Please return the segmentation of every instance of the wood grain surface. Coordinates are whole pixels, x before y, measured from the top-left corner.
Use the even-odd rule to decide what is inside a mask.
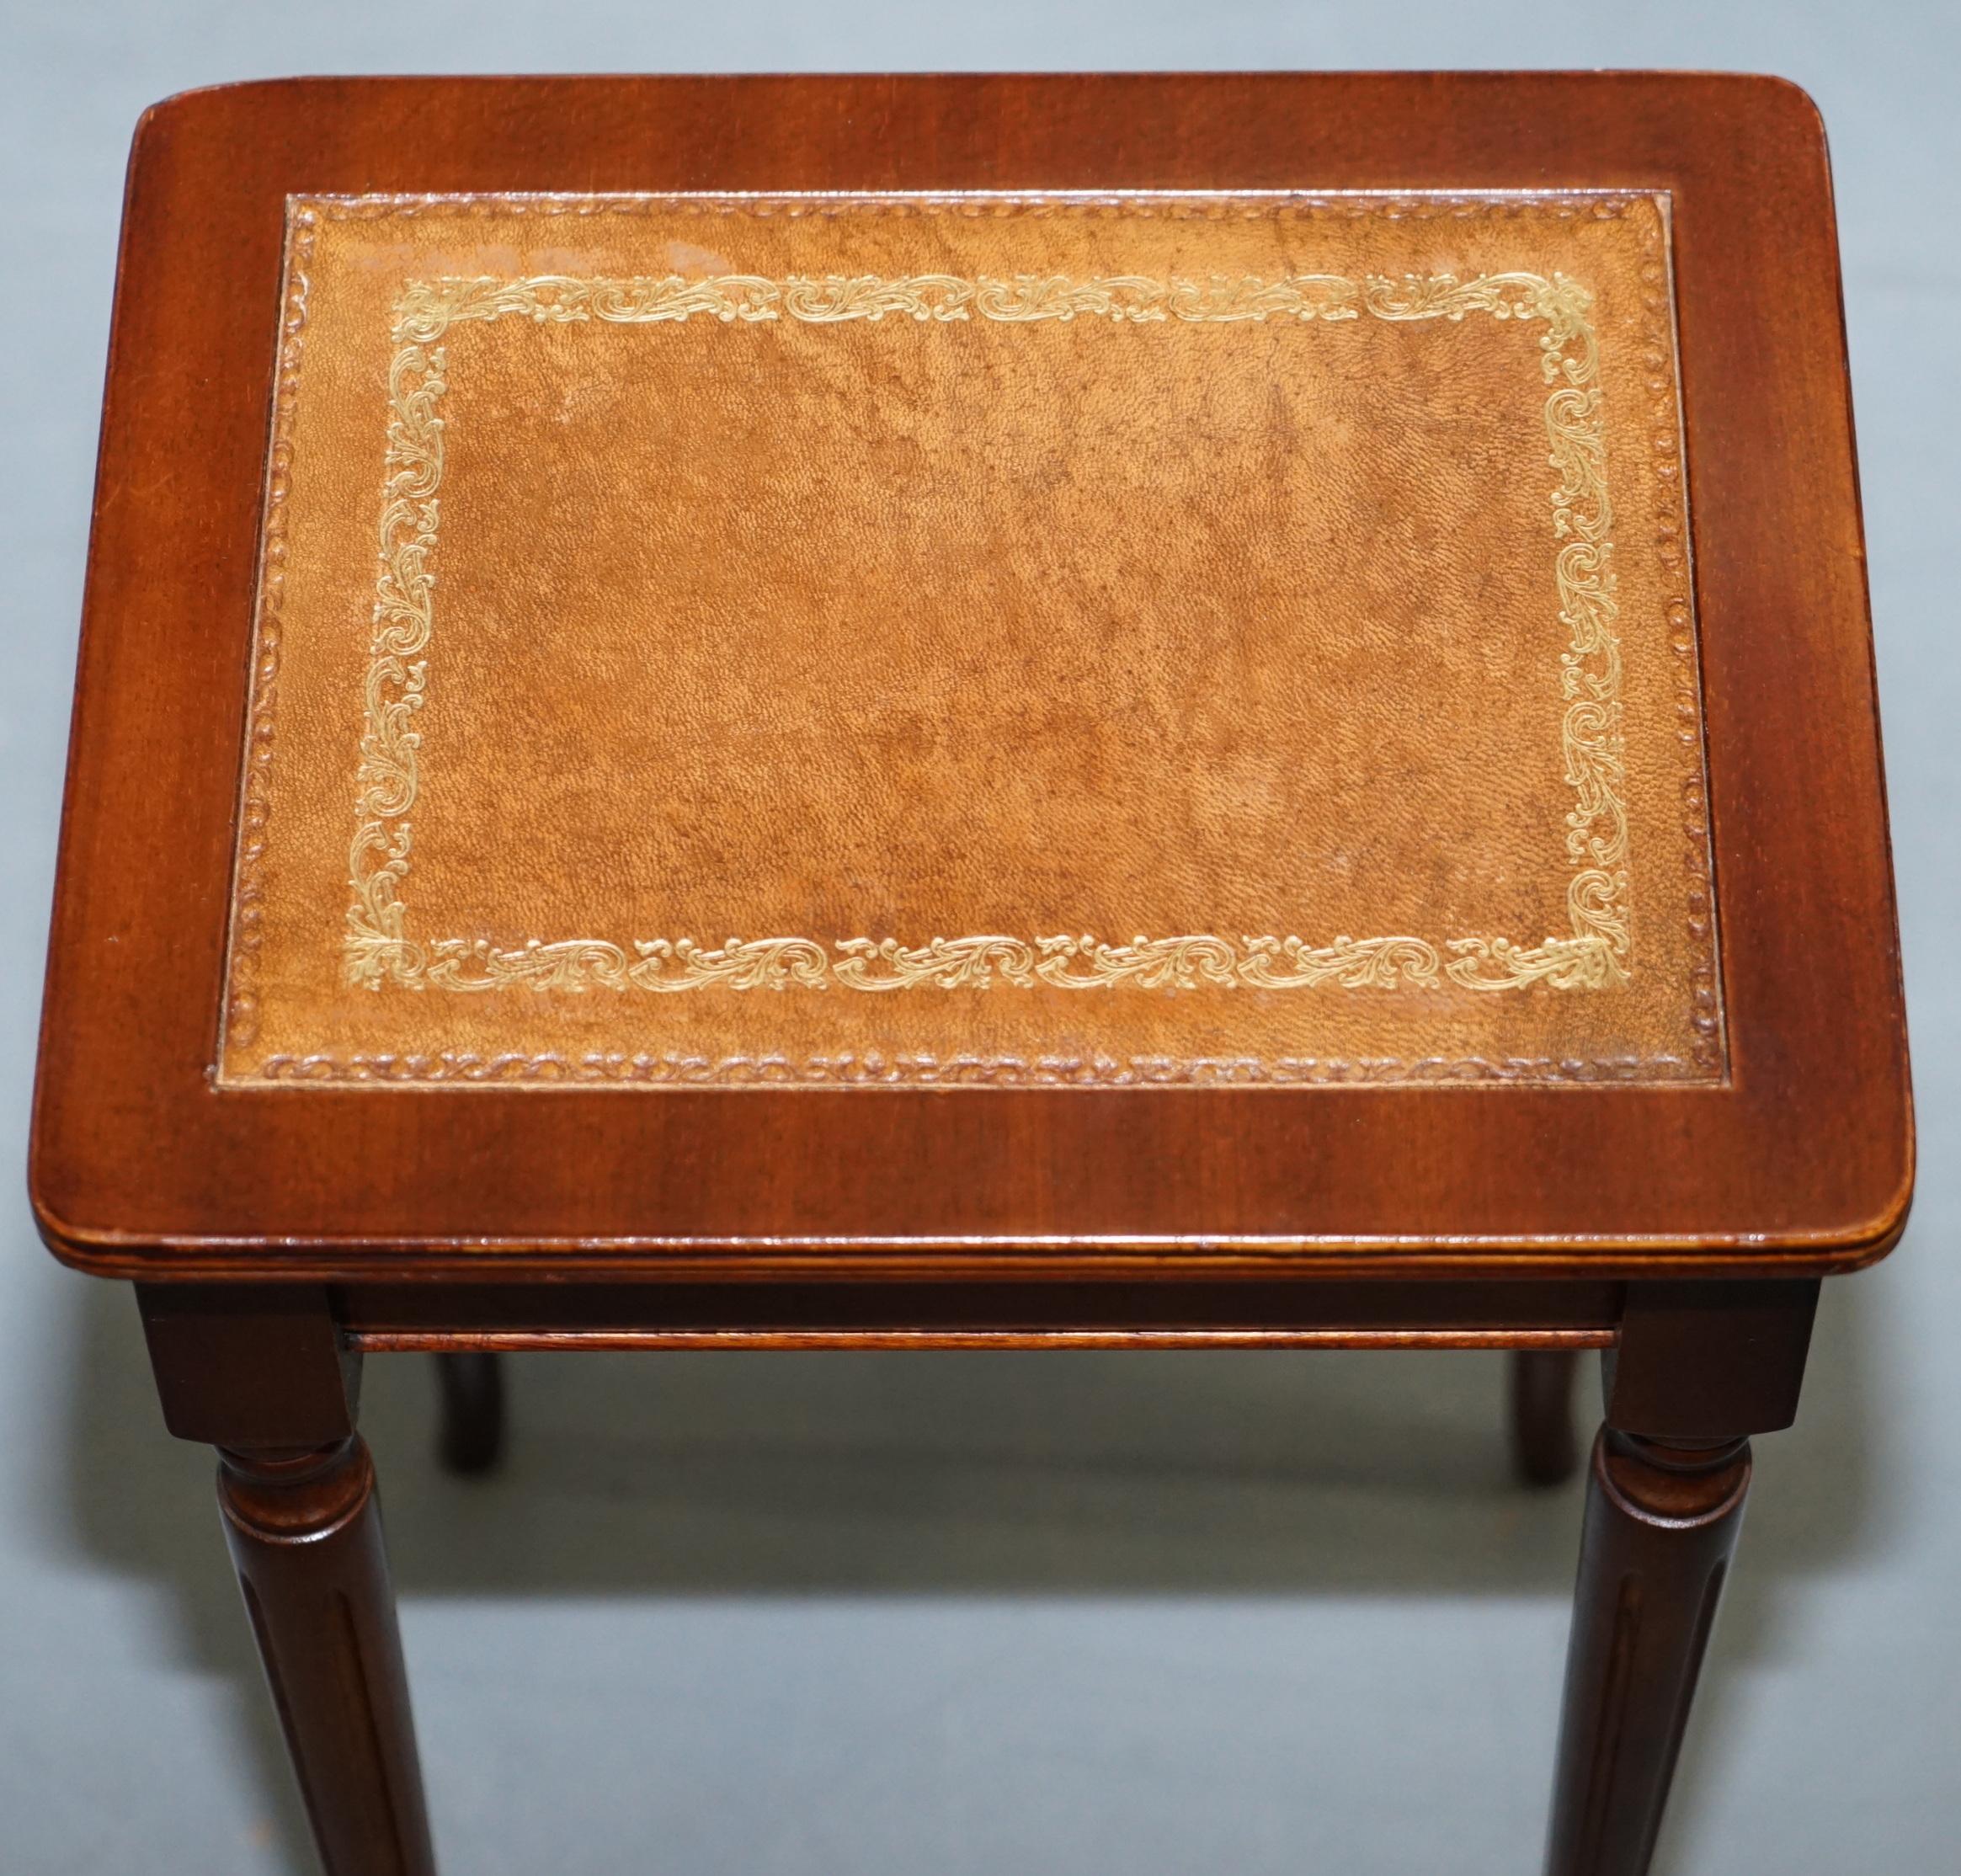
[[[1911,1180],[1911,1117],[1830,182],[1820,125],[1803,93],[1772,80],[1699,76],[1223,76],[1215,77],[306,80],[188,93],[146,116],[132,159],[112,345],[35,1123],[31,1190],[49,1243],[85,1268],[149,1277],[897,1272],[951,1276],[1789,1274],[1854,1267],[1889,1249],[1903,1223]],[[576,1089],[222,1091],[212,1086],[248,687],[259,510],[274,372],[285,196],[381,191],[984,189],[1637,189],[1670,195],[1730,1073],[1721,1085],[1014,1090],[972,1101],[925,1090],[670,1093],[644,1101]]]

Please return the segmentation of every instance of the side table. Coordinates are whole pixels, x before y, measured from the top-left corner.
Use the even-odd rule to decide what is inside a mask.
[[[1644,1871],[1750,1479],[1750,1439],[1793,1420],[1819,1283],[1891,1248],[1910,1202],[1912,1124],[1829,173],[1816,112],[1792,87],[1746,77],[1491,75],[307,80],[190,93],[145,115],[130,168],[34,1128],[33,1203],[58,1256],[136,1287],[170,1431],[217,1447],[225,1529],[324,1863],[337,1876],[433,1868],[357,1381],[370,1351],[444,1356],[454,1459],[494,1454],[497,1351],[538,1348],[1482,1347],[1516,1351],[1524,1468],[1553,1475],[1574,1353],[1605,1355],[1548,1855],[1552,1876]]]

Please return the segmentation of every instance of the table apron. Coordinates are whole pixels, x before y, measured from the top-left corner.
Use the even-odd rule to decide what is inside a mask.
[[[1626,1287],[1613,1283],[1455,1282],[805,1283],[532,1284],[529,1285],[357,1284],[334,1287],[333,1314],[348,1344],[364,1351],[776,1349],[1180,1349],[1323,1348],[1585,1349],[1615,1345]]]

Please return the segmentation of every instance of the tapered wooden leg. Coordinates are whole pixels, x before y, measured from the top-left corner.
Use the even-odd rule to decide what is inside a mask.
[[[1578,1465],[1579,1452],[1573,1413],[1573,1398],[1579,1360],[1578,1351],[1521,1351],[1511,1355],[1509,1369],[1510,1427],[1514,1470],[1523,1482],[1537,1485],[1554,1485],[1567,1480]]]
[[[434,1868],[370,1457],[358,1435],[332,1447],[293,1453],[221,1452],[218,1494],[248,1614],[327,1876],[433,1876]]]
[[[141,1286],[138,1295],[167,1422],[174,1434],[219,1447],[218,1495],[232,1558],[327,1876],[434,1876],[434,1863],[370,1456],[354,1426],[360,1361],[342,1345],[326,1292],[315,1287]]]
[[[441,1394],[441,1414],[439,1451],[442,1463],[449,1470],[461,1474],[481,1474],[495,1467],[503,1455],[504,1418],[504,1393],[501,1362],[494,1353],[438,1354],[434,1358]]]
[[[1663,1442],[1603,1428],[1594,1448],[1564,1705],[1548,1863],[1548,1876],[1644,1876],[1651,1857],[1718,1601],[1741,1522],[1751,1469],[1749,1442],[1740,1439],[1707,1447]]]
[[[1814,1279],[1746,1282],[1650,1282],[1629,1285],[1616,1346],[1602,1364],[1607,1419],[1593,1451],[1565,1688],[1547,1864],[1548,1876],[1644,1876],[1649,1868],[1711,1627],[1740,1526],[1751,1466],[1749,1436],[1789,1426],[1795,1417],[1819,1287]]]

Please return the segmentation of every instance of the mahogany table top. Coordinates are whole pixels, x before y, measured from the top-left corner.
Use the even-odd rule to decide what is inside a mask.
[[[1912,1123],[1829,172],[1809,100],[1774,80],[1625,75],[300,80],[186,93],[146,115],[131,160],[35,1115],[32,1192],[50,1244],[85,1268],[146,1277],[809,1274],[1032,1276],[1804,1275],[1867,1262],[1897,1239],[1911,1188]]]

